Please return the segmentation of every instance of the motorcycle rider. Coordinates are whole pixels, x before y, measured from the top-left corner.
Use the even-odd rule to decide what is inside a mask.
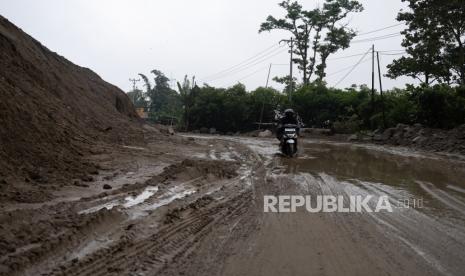
[[[299,135],[300,125],[300,120],[298,116],[295,112],[294,110],[289,108],[284,111],[284,114],[276,114],[276,115],[275,119],[279,122],[277,122],[277,132],[276,130],[277,139],[281,141],[282,136],[284,132],[284,125],[289,124],[296,125],[296,129],[297,135]]]

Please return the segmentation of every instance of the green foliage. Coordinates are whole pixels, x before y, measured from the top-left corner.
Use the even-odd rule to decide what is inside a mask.
[[[206,86],[199,88],[193,100],[193,106],[189,116],[191,121],[190,130],[199,129],[203,127],[212,127],[222,132],[248,131],[256,128],[263,110],[263,123],[269,123],[273,121],[274,110],[292,107],[298,112],[307,127],[315,127],[332,128],[339,133],[351,133],[372,128],[383,128],[382,108],[383,104],[380,94],[375,94],[375,108],[373,113],[371,106],[370,88],[364,86],[341,89],[330,88],[318,83],[314,83],[298,88],[293,95],[292,105],[286,95],[271,88],[260,87],[248,93],[241,84],[225,89]],[[409,87],[405,89],[395,89],[384,93],[384,99],[386,127],[393,127],[400,123],[408,124],[421,123],[425,126],[439,128],[451,128],[465,123],[465,88],[452,88],[445,85],[437,85],[429,88],[421,87]]]
[[[318,77],[318,81],[323,81],[325,76],[326,62],[328,56],[340,50],[349,47],[350,42],[355,35],[354,31],[347,27],[347,23],[342,22],[350,12],[359,12],[363,10],[362,6],[358,1],[350,0],[325,0],[322,7],[318,7],[312,10],[304,10],[297,1],[285,0],[278,5],[286,11],[284,18],[278,19],[270,15],[260,26],[259,32],[275,30],[284,30],[290,32],[295,40],[295,47],[293,53],[297,56],[293,60],[298,66],[303,74],[302,84],[308,84],[314,72]],[[317,53],[320,57],[321,63],[316,65],[316,59]],[[311,49],[312,53],[308,53]]]
[[[151,93],[152,89],[151,84],[148,78],[148,77],[143,74],[139,73],[139,76],[142,78],[144,82],[144,86],[146,87],[146,92],[144,93],[148,94]]]
[[[323,82],[316,82],[300,86],[292,95],[292,102],[287,95],[272,88],[260,87],[252,91],[248,92],[243,84],[239,83],[229,88],[217,88],[206,85],[200,87],[195,84],[195,79],[189,80],[186,75],[182,84],[178,83],[179,94],[168,86],[168,79],[161,72],[153,70],[155,83],[147,93],[138,90],[127,93],[138,105],[147,107],[150,119],[159,122],[170,120],[179,120],[187,131],[203,128],[214,128],[222,133],[241,131],[249,131],[257,129],[259,123],[271,123],[274,118],[274,110],[278,109],[293,108],[297,111],[307,127],[330,128],[339,133],[352,133],[368,129],[384,127],[382,112],[383,104],[385,109],[385,115],[386,127],[392,127],[400,123],[409,124],[420,123],[426,126],[436,128],[452,128],[465,123],[465,87],[453,87],[443,84],[430,87],[423,86],[417,87],[409,86],[405,89],[394,89],[384,93],[384,102],[379,94],[375,92],[374,105],[374,111],[371,104],[371,90],[365,85],[352,87],[344,89],[328,88]]]
[[[287,95],[280,93],[276,90],[272,88],[258,87],[258,88],[250,92],[248,104],[250,105],[250,114],[249,118],[254,122],[258,122],[267,123],[272,122],[274,118],[274,110],[279,106],[286,106],[288,101]],[[251,126],[252,128],[257,126]]]
[[[413,91],[416,95],[418,99],[418,121],[432,127],[441,128],[451,128],[457,125],[465,123],[465,97],[461,92],[464,88],[454,88],[444,85],[437,85],[433,87],[423,88],[415,88]]]
[[[186,74],[185,76],[182,84],[178,82],[177,83],[179,93],[182,104],[183,111],[182,120],[182,124],[185,130],[189,130],[190,116],[190,111],[192,108],[194,102],[193,102],[197,89],[195,81],[195,77],[193,77],[191,82],[188,78]]]
[[[316,83],[301,88],[293,94],[293,99],[294,107],[303,119],[305,124],[310,127],[327,127],[331,125],[335,122],[340,122],[348,120],[348,118],[362,117],[363,113],[363,105],[368,99],[368,92],[364,89],[357,90],[353,88],[348,90],[344,90],[328,88],[321,84]]]
[[[414,94],[411,93],[411,91],[407,90],[394,89],[385,93],[386,120],[388,126],[394,126],[398,123],[409,124],[413,124],[417,122],[417,112],[418,114],[417,102]]]
[[[221,132],[249,131],[257,128],[257,124],[260,119],[260,115],[263,114],[263,122],[272,122],[275,107],[283,102],[288,101],[286,96],[271,88],[265,88],[261,87],[249,93],[242,84],[237,84],[227,89],[215,88],[207,85],[201,88],[195,87],[195,94],[193,97],[193,104],[189,112],[190,130],[199,129],[203,127],[214,128]]]
[[[402,44],[406,49],[407,55],[395,60],[388,66],[389,70],[388,76],[392,78],[396,78],[404,75],[419,79],[423,84],[427,86],[436,81],[440,83],[455,83],[461,85],[465,85],[465,5],[463,0],[451,0],[447,1],[437,0],[401,0],[409,3],[409,10],[401,11],[398,15],[396,20],[406,22],[408,28],[402,32],[404,39]]]
[[[136,107],[142,107],[147,110],[149,119],[156,122],[166,123],[169,122],[177,122],[181,118],[182,108],[182,96],[170,88],[169,84],[169,80],[160,70],[152,70],[151,73],[155,75],[154,80],[154,84],[153,87],[149,79],[146,75],[140,73],[139,75],[144,82],[145,92],[137,89],[128,93],[128,95]]]
[[[273,78],[273,81],[280,83],[285,85],[283,91],[287,94],[291,93],[291,91],[298,86],[297,84],[297,80],[294,76],[291,81],[291,79],[290,75],[286,75],[288,76],[279,77],[277,76]]]

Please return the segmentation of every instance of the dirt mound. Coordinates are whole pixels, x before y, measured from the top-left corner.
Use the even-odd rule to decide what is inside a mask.
[[[157,181],[165,182],[171,180],[183,180],[194,179],[199,177],[203,177],[212,176],[222,179],[223,178],[231,178],[237,176],[238,163],[233,162],[229,161],[215,160],[203,160],[185,159],[180,163],[171,165],[164,169],[162,173],[158,176],[156,178]]]
[[[143,136],[137,115],[128,97],[118,88],[104,81],[91,70],[77,66],[56,53],[52,52],[4,18],[0,16],[0,184],[2,192],[1,197],[11,197],[4,192],[9,189],[19,193],[33,184],[42,185],[67,179],[86,170],[95,170],[94,165],[82,160],[95,145],[101,142],[108,143],[125,143],[136,144],[142,141]]]
[[[432,151],[455,153],[465,155],[465,124],[452,130],[444,130],[425,128],[418,124],[411,126],[400,124],[395,128],[390,128],[385,130],[383,134],[378,136],[377,140],[389,144],[406,146],[424,149]]]
[[[345,138],[350,141],[373,142],[379,144],[385,144],[415,148],[436,152],[442,152],[465,155],[465,125],[449,130],[434,129],[424,127],[420,124],[411,125],[399,124],[395,127],[389,128],[383,131],[377,130],[375,132],[361,133],[353,134]]]

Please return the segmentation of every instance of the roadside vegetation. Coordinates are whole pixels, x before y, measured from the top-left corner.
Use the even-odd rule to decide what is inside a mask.
[[[194,78],[185,77],[184,81],[177,84],[177,91],[169,87],[169,80],[161,71],[153,70],[154,80],[150,81],[147,76],[140,74],[145,84],[145,90],[136,89],[128,93],[137,107],[145,108],[149,115],[149,119],[156,122],[177,124],[179,129],[190,131],[205,128],[214,128],[221,133],[256,130],[260,122],[271,123],[276,109],[290,107],[297,111],[307,127],[330,128],[339,133],[351,133],[371,129],[384,129],[395,126],[400,123],[412,125],[418,123],[431,128],[449,129],[465,124],[465,7],[461,1],[417,0],[402,0],[409,4],[409,9],[399,12],[396,20],[406,24],[406,29],[401,32],[404,37],[402,45],[405,49],[405,54],[388,65],[388,78],[407,76],[418,80],[420,84],[384,91],[383,96],[376,90],[373,96],[368,86],[355,84],[345,89],[331,88],[325,82],[326,61],[329,55],[348,48],[356,32],[343,20],[350,14],[355,14],[363,11],[362,5],[356,1],[338,0],[326,0],[323,5],[312,10],[304,10],[298,2],[288,0],[279,4],[287,13],[282,19],[269,15],[259,28],[259,32],[279,30],[288,32],[294,38],[294,62],[302,73],[302,79],[298,80],[289,76],[277,76],[273,79],[286,85],[282,91],[261,87],[248,92],[242,83],[226,88],[211,87],[207,84],[197,85]]]

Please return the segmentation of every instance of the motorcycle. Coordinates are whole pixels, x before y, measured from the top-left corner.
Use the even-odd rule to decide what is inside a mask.
[[[298,136],[297,132],[298,126],[293,124],[286,124],[282,126],[284,130],[281,139],[280,146],[281,152],[285,155],[289,157],[293,157],[297,152],[297,140]]]

